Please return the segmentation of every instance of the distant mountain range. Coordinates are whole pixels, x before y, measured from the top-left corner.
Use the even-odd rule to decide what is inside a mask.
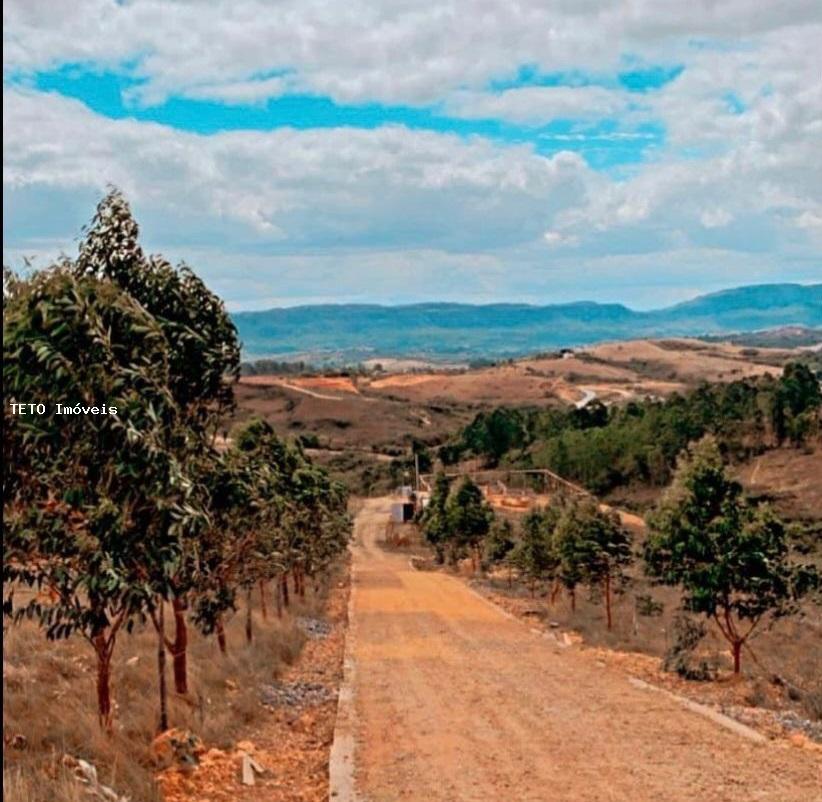
[[[233,317],[239,331],[246,359],[275,358],[337,363],[385,357],[424,358],[437,360],[512,357],[560,347],[580,346],[606,340],[654,337],[720,335],[789,326],[822,327],[822,285],[772,284],[747,286],[701,296],[665,309],[639,312],[620,304],[581,302],[542,306],[506,303],[483,305],[428,303],[399,306],[363,305],[318,305],[235,313]]]

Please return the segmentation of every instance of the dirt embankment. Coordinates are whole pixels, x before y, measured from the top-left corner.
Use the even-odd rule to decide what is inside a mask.
[[[268,713],[229,750],[211,749],[202,757],[200,766],[188,775],[172,769],[160,776],[165,802],[323,802],[328,799],[328,761],[336,716],[337,692],[342,674],[342,657],[345,635],[348,583],[345,575],[331,588],[322,618],[298,620],[306,629],[307,640],[299,659],[273,684],[259,689],[261,700],[268,708]],[[242,779],[243,754],[249,755],[263,772],[254,771],[254,786],[244,785]]]

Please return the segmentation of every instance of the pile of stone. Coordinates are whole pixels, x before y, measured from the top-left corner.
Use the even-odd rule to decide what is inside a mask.
[[[333,690],[319,683],[311,682],[297,682],[293,683],[278,683],[262,686],[260,692],[263,705],[273,708],[278,707],[300,707],[315,706],[334,699],[335,695]]]
[[[328,622],[320,619],[308,617],[297,617],[296,624],[310,639],[323,639],[329,635],[332,627]]]
[[[775,714],[777,721],[788,731],[794,733],[800,733],[816,743],[822,743],[822,722],[809,720],[804,718],[792,711],[781,711]]]
[[[101,802],[130,802],[130,797],[118,795],[112,788],[101,783],[98,778],[96,767],[88,761],[66,754],[62,760],[64,767],[72,771],[77,782],[83,786],[85,790],[84,797],[91,800],[97,800]]]

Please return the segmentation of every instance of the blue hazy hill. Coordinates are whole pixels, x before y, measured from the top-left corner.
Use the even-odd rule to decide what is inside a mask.
[[[299,356],[349,361],[373,357],[422,357],[442,359],[516,356],[552,348],[588,344],[604,340],[646,337],[715,335],[791,326],[822,327],[822,285],[775,284],[750,286],[709,294],[666,308],[650,311],[635,311],[623,305],[580,302],[554,305],[425,303],[397,306],[358,304],[302,306],[233,314],[247,358]]]

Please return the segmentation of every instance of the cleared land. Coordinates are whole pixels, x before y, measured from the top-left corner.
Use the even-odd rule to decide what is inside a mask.
[[[574,402],[582,397],[584,389],[591,388],[608,400],[645,395],[664,395],[702,381],[728,381],[772,371],[786,358],[786,352],[773,349],[747,349],[732,345],[706,343],[695,340],[678,339],[657,341],[642,340],[602,345],[584,349],[563,358],[541,358],[525,359],[497,366],[458,373],[436,372],[389,375],[362,385],[372,392],[386,392],[419,402],[445,398],[467,401],[502,404],[544,403],[550,401]]]
[[[702,381],[726,381],[778,371],[792,353],[783,349],[756,349],[684,339],[652,341],[644,340],[599,345],[564,357],[528,358],[483,368],[399,371],[367,376],[251,376],[242,378],[238,389],[239,419],[254,414],[266,417],[281,431],[318,437],[324,448],[366,447],[385,452],[396,446],[408,446],[412,437],[430,442],[457,429],[480,409],[495,406],[573,404],[595,396],[607,403],[684,391]]]
[[[368,501],[356,521],[350,655],[354,664],[354,717],[352,734],[356,744],[352,775],[358,798],[378,802],[402,799],[463,801],[499,799],[536,800],[699,800],[703,802],[748,799],[780,801],[817,799],[820,792],[820,762],[816,754],[775,743],[755,743],[689,710],[671,698],[635,687],[624,673],[571,648],[563,649],[492,607],[453,576],[411,569],[406,555],[385,552],[378,545],[389,509],[386,498]]]

